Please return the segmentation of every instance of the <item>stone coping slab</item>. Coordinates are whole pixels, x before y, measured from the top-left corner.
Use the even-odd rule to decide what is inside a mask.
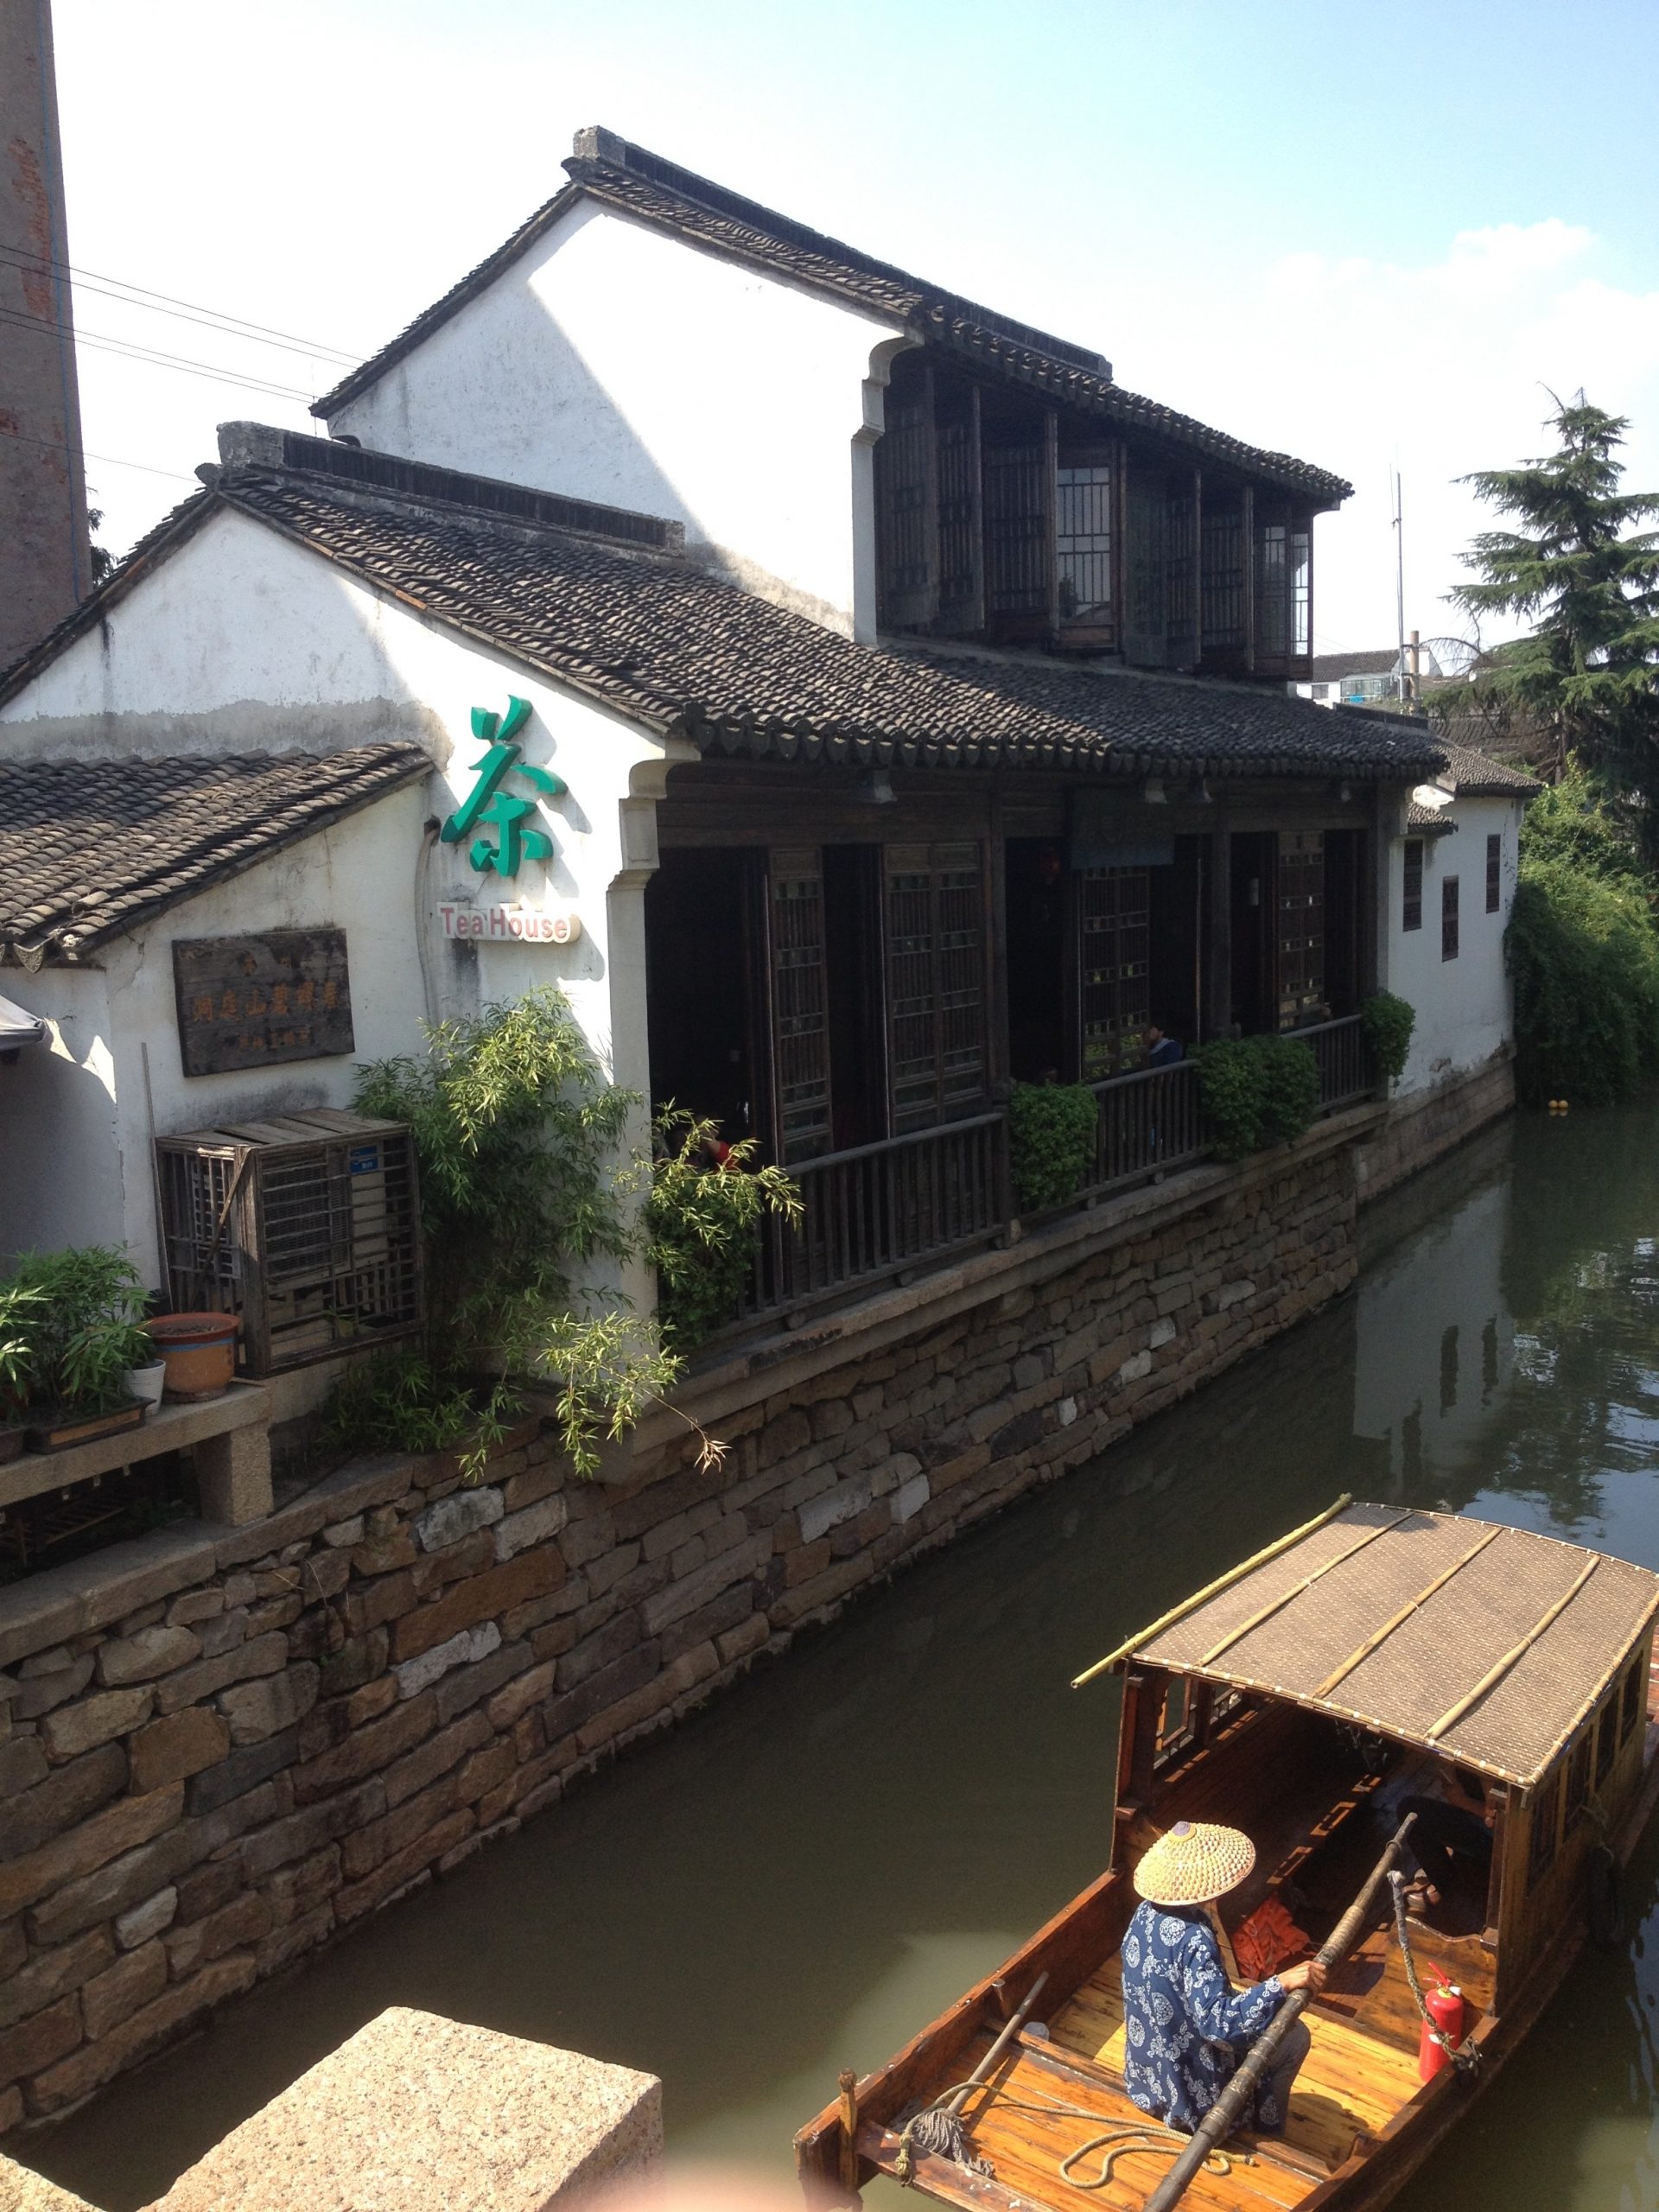
[[[64,2190],[35,2171],[0,2155],[0,2212],[97,2212],[86,2201]]]
[[[269,1419],[270,1392],[256,1384],[233,1382],[221,1397],[202,1402],[160,1404],[140,1426],[51,1452],[26,1452],[0,1468],[0,1506],[94,1478]]]
[[[381,2013],[190,2168],[148,2212],[537,2212],[617,2176],[649,2171],[661,2159],[661,2084],[658,2078],[575,2053],[401,2007]]]

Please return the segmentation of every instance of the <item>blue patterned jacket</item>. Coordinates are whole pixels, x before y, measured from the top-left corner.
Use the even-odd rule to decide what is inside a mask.
[[[1277,1978],[1235,1992],[1224,1970],[1216,1934],[1203,1908],[1167,1908],[1141,1903],[1120,1948],[1125,2020],[1124,2080],[1135,2106],[1190,2133],[1207,2113],[1253,2041],[1271,2020],[1286,1993]],[[1268,2083],[1257,2092],[1249,2124],[1261,2130],[1278,2130],[1284,2123]]]

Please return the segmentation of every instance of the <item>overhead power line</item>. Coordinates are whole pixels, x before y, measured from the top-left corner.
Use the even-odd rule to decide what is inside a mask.
[[[74,454],[84,462],[90,461],[150,474],[186,483],[194,483],[196,480],[182,473],[68,445],[63,442],[38,439],[18,433],[9,433],[8,436],[13,442]]]
[[[66,276],[92,289],[105,285],[119,288],[111,296],[128,299],[130,304],[156,302],[153,312],[178,314],[187,320],[207,318],[212,325],[307,353],[331,357],[348,365],[357,365],[364,355],[306,340],[292,333],[262,325],[105,274],[35,253],[32,249],[7,242],[0,244],[0,257],[20,268],[25,265],[37,271]]]
[[[244,389],[308,404],[315,395],[313,391],[282,385],[257,375],[172,354],[100,334],[77,329],[74,334],[76,345],[111,353],[119,357],[170,368]],[[44,335],[48,327],[37,318],[0,308],[0,323]]]

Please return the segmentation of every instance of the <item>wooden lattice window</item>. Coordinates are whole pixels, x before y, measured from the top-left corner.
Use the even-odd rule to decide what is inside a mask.
[[[982,1104],[988,1087],[984,887],[981,851],[977,844],[931,846],[893,845],[887,849],[887,957],[890,1096],[893,1135],[936,1125]]]
[[[1501,834],[1488,835],[1486,842],[1485,890],[1485,909],[1488,913],[1499,912],[1501,901],[1503,839]]]
[[[977,387],[969,387],[965,407],[959,407],[947,418],[942,403],[938,429],[939,605],[941,626],[958,632],[981,629],[984,621],[984,583],[979,402]]]
[[[925,372],[917,385],[906,391],[888,391],[883,434],[874,451],[881,620],[897,627],[927,622],[937,609],[938,592],[938,499],[931,373]]]
[[[1279,523],[1262,525],[1256,533],[1256,649],[1263,657],[1282,658],[1287,654],[1289,633],[1288,573],[1288,527]]]
[[[1452,875],[1442,878],[1441,908],[1441,955],[1443,962],[1457,959],[1459,950],[1459,877]]]
[[[1033,615],[1046,618],[1049,601],[1049,509],[1046,494],[1046,448],[1039,442],[1028,445],[985,448],[982,459],[988,612],[994,616]]]
[[[1171,496],[1166,505],[1166,576],[1165,600],[1167,624],[1168,656],[1173,664],[1188,664],[1197,653],[1198,607],[1195,566],[1197,550],[1197,503],[1192,494]]]
[[[1528,1868],[1529,1887],[1535,1886],[1547,1875],[1554,1861],[1560,1832],[1566,1769],[1559,1764],[1535,1791]]]
[[[1422,925],[1425,841],[1418,838],[1405,841],[1402,918],[1402,929],[1406,931],[1420,930]]]
[[[1096,1081],[1140,1066],[1144,1056],[1144,1033],[1149,1017],[1150,912],[1149,870],[1128,868],[1083,871],[1078,879],[1080,1030],[1083,1079]]]
[[[1095,621],[1109,617],[1112,600],[1112,525],[1114,471],[1108,461],[1060,465],[1056,471],[1056,551],[1059,612],[1062,621]]]
[[[772,952],[775,1075],[779,1155],[786,1165],[811,1158],[833,1148],[823,877],[820,854],[815,849],[775,850],[771,857]]]
[[[1291,1028],[1318,1017],[1325,996],[1325,854],[1322,831],[1280,832],[1278,842],[1277,906],[1278,912],[1279,1014],[1281,1028]]]
[[[1202,518],[1202,643],[1204,651],[1242,647],[1245,642],[1245,588],[1243,518],[1241,512],[1205,512]]]
[[[1154,1760],[1155,1768],[1169,1764],[1187,1751],[1194,1742],[1200,1688],[1183,1675],[1171,1680],[1159,1715]]]

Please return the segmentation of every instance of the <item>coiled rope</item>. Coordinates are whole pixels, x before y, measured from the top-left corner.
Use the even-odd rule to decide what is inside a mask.
[[[1455,2047],[1435,2022],[1427,2007],[1416,1968],[1409,1933],[1406,1897],[1408,1885],[1405,1876],[1393,1868],[1388,1876],[1392,1889],[1395,1929],[1408,1982],[1427,2032],[1459,2073],[1471,2075],[1478,2067],[1481,2054],[1472,2041]]]
[[[1099,2119],[1098,2111],[1055,2100],[1014,2096],[995,2084],[956,2084],[909,2118],[903,2128],[893,2166],[894,2176],[904,2187],[914,2186],[914,2158],[916,2152],[945,2158],[986,2178],[995,2178],[994,2163],[970,2152],[960,2118],[948,2107],[968,2087],[1014,2111],[1091,2120]],[[1096,2191],[1109,2187],[1118,2159],[1135,2154],[1179,2156],[1190,2143],[1190,2135],[1148,2118],[1116,2123],[1093,2134],[1056,2164],[1061,2178],[1080,2191]],[[1216,2150],[1205,2159],[1205,2170],[1219,2177],[1230,2173],[1235,2164],[1254,2164],[1253,2153]],[[1081,2179],[1072,2170],[1095,2152],[1103,2152],[1097,2177]]]

